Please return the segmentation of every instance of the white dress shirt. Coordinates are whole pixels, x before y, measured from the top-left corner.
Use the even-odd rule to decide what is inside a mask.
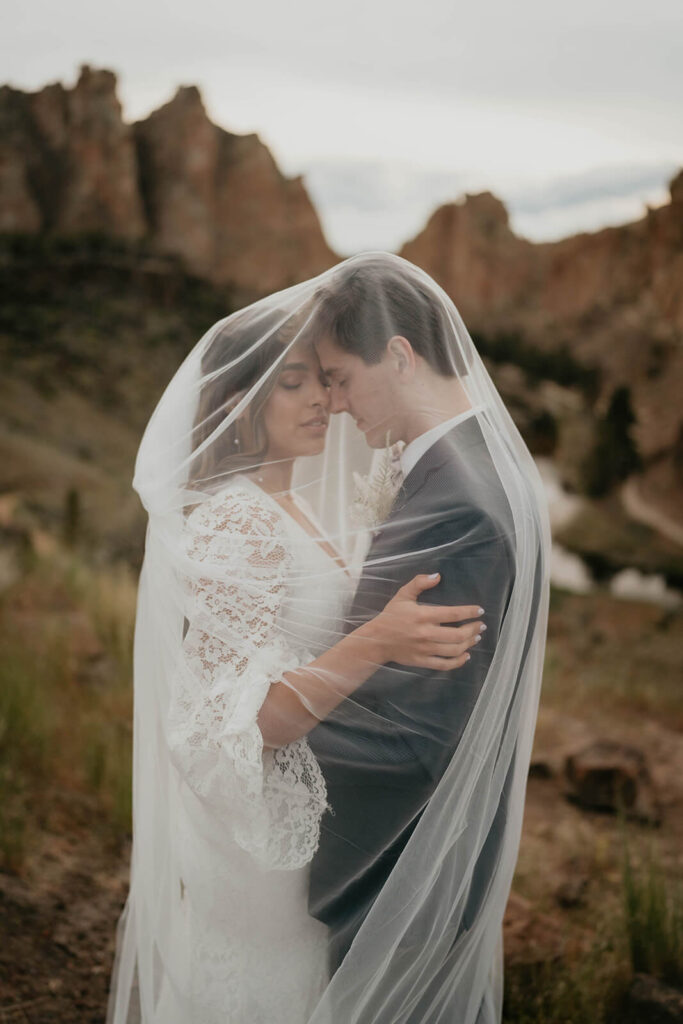
[[[439,424],[420,435],[407,445],[400,454],[400,461],[404,479],[433,444],[448,432],[458,423],[482,409],[484,405],[478,404]]]

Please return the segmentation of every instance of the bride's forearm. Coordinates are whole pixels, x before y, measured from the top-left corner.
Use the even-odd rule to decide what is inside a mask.
[[[376,671],[377,667],[389,659],[374,620],[370,620],[343,638],[336,644],[306,666],[284,673],[283,680],[272,684],[257,719],[265,747],[276,748],[291,742],[309,732],[344,699],[349,696]]]

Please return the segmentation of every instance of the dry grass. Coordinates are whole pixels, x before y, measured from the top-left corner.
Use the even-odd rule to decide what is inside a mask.
[[[20,874],[39,832],[47,827],[56,792],[87,800],[96,812],[91,824],[117,849],[130,831],[132,649],[137,580],[127,565],[92,567],[77,552],[56,547],[53,553],[37,559],[0,600],[0,868]],[[588,814],[565,802],[557,780],[530,780],[523,839],[513,888],[542,913],[553,917],[567,933],[589,938],[573,945],[571,955],[524,965],[507,965],[505,1020],[519,1024],[607,1024],[617,1018],[634,970],[646,970],[680,985],[683,974],[683,903],[673,896],[681,858],[670,853],[675,837],[667,828],[647,834],[629,825],[628,845],[616,819]],[[674,743],[676,728],[683,728],[683,699],[677,684],[683,616],[651,606],[622,602],[600,592],[582,598],[553,591],[539,739],[553,749],[608,720],[617,734],[636,728],[644,716]],[[556,899],[557,884],[577,873],[587,877],[586,898],[574,908],[560,911]]]
[[[646,973],[673,986],[683,987],[683,888],[650,840],[646,844],[634,829],[630,834],[622,821],[618,848],[612,852],[602,843],[595,874],[601,878],[600,903],[592,902],[586,912],[568,916],[567,931],[578,918],[585,929],[590,921],[591,941],[577,954],[509,968],[506,972],[504,1020],[518,1024],[609,1024],[622,1019],[627,1011],[628,991],[636,972]],[[615,879],[613,868],[620,858],[622,866]],[[613,876],[605,885],[605,867]]]
[[[88,568],[74,555],[61,552],[37,561],[23,579],[4,592],[0,604],[0,788],[3,796],[0,836],[0,867],[20,872],[31,834],[49,814],[50,790],[56,787],[93,796],[103,823],[116,836],[124,837],[130,830],[131,688],[132,639],[135,604],[135,580],[127,566],[98,570]]]
[[[635,854],[629,841],[625,839],[623,850],[623,888],[625,933],[628,945],[630,963],[633,970],[653,975],[673,986],[683,988],[683,883],[680,878],[673,877],[651,843]]]
[[[672,611],[644,602],[621,601],[600,590],[584,597],[558,591],[552,593],[542,699],[543,705],[583,717],[605,714],[628,718],[644,716],[683,731],[683,689],[680,685],[681,655],[683,648],[683,608]]]

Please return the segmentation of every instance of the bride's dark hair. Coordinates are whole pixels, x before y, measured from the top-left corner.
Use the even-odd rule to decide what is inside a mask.
[[[224,483],[226,475],[259,466],[265,458],[269,442],[262,413],[277,381],[278,372],[266,373],[285,350],[292,337],[292,326],[288,323],[280,326],[264,341],[264,325],[258,320],[231,319],[211,341],[201,363],[202,375],[205,379],[201,389],[192,432],[192,450],[196,451],[219,427],[223,419],[257,381],[265,376],[264,382],[242,415],[234,420],[192,460],[186,487],[209,492]]]
[[[398,334],[404,336],[415,350],[436,372],[445,377],[467,376],[468,370],[455,339],[454,327],[449,320],[444,304],[415,277],[406,273],[401,266],[387,265],[386,257],[374,261],[365,255],[362,266],[349,265],[334,275],[330,284],[323,287],[315,295],[316,311],[311,328],[312,337],[327,335],[341,348],[360,357],[368,364],[376,364],[383,358],[389,338]]]

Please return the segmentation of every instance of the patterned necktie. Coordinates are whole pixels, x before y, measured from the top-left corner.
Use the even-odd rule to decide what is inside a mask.
[[[398,492],[404,480],[404,476],[400,457],[405,445],[404,441],[399,441],[390,447],[390,482],[394,495]]]

